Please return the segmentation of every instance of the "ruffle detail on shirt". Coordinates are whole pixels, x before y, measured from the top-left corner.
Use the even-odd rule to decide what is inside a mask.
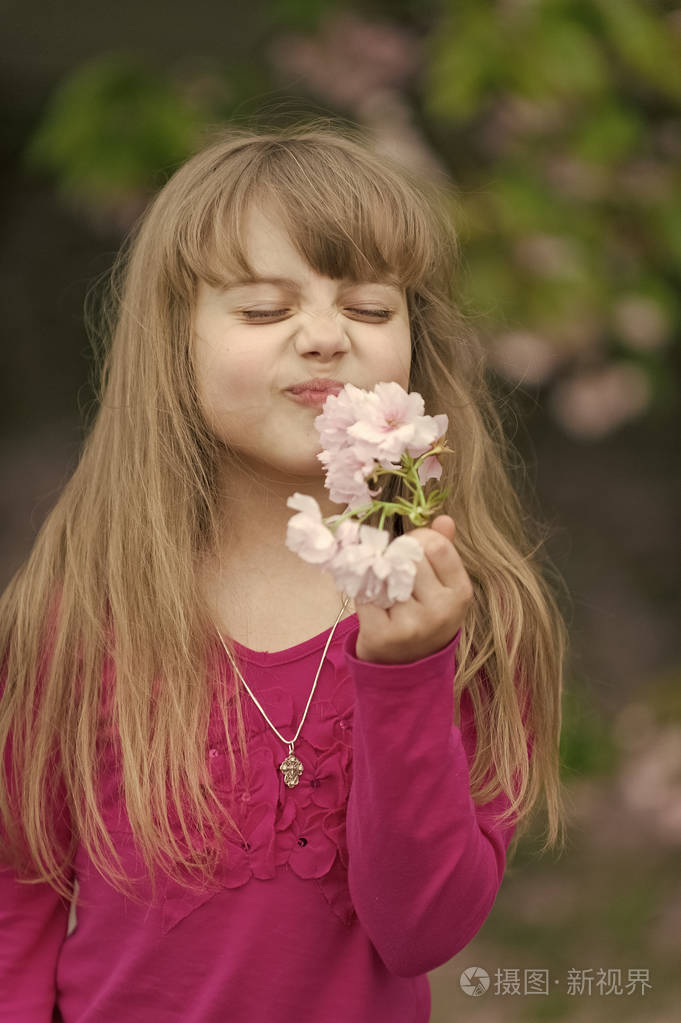
[[[222,890],[242,887],[252,879],[273,880],[279,868],[289,869],[300,878],[316,882],[333,912],[348,926],[355,915],[348,888],[347,869],[346,809],[351,780],[352,752],[352,711],[351,682],[347,675],[339,680],[329,699],[313,700],[294,752],[304,766],[298,785],[289,789],[279,768],[288,752],[254,706],[243,705],[251,768],[247,779],[235,751],[238,767],[236,785],[232,784],[225,742],[218,742],[214,729],[207,750],[208,763],[215,792],[236,820],[241,837],[231,833],[224,840],[212,888],[198,891],[167,880],[162,909],[162,929],[164,934]],[[268,715],[284,736],[293,736],[298,725],[290,692],[277,687],[268,689],[261,699]]]

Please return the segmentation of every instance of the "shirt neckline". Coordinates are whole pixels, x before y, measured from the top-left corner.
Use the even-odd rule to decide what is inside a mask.
[[[232,642],[236,651],[242,659],[258,665],[272,665],[281,664],[299,659],[324,646],[333,626],[329,626],[328,628],[314,636],[295,645],[279,651],[255,651],[233,639]],[[357,612],[353,612],[346,618],[339,621],[336,627],[332,643],[340,636],[346,636],[357,623]],[[228,656],[222,651],[224,658]]]

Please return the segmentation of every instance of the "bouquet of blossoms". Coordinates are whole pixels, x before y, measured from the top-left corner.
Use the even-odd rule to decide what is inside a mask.
[[[287,501],[287,506],[299,511],[288,522],[285,546],[332,575],[339,588],[360,603],[372,602],[386,610],[396,602],[410,599],[417,563],[424,555],[420,543],[406,535],[390,540],[390,533],[382,528],[387,515],[405,514],[415,526],[423,526],[440,508],[448,491],[432,490],[426,498],[422,488],[428,479],[438,479],[443,471],[437,456],[452,450],[443,444],[448,424],[447,415],[424,416],[424,400],[417,392],[407,393],[397,382],[379,382],[371,392],[347,383],[337,395],[329,395],[315,421],[324,449],[317,456],[326,470],[325,484],[334,503],[348,505],[344,513],[323,519],[316,499],[296,492]],[[379,479],[393,475],[403,478],[412,500],[399,497],[393,502],[381,501]],[[361,523],[380,511],[378,529]]]

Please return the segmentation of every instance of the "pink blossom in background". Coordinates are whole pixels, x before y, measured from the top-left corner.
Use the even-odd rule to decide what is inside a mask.
[[[568,434],[583,440],[597,439],[606,436],[619,426],[636,417],[648,406],[652,396],[649,376],[641,366],[622,360],[618,363],[596,367],[589,367],[561,380],[549,397],[549,406],[554,417]]]
[[[354,107],[367,96],[386,89],[402,86],[418,70],[422,61],[422,45],[415,33],[402,26],[385,21],[370,21],[354,13],[346,12],[338,14],[330,12],[322,18],[317,34],[313,36],[296,33],[287,33],[276,38],[269,49],[269,58],[279,73],[301,79],[319,95],[341,106]]]
[[[490,362],[497,371],[509,380],[535,386],[542,385],[554,376],[565,356],[561,352],[554,338],[526,330],[505,331],[495,337],[490,346]]]
[[[642,351],[656,351],[671,340],[672,328],[669,314],[657,300],[643,294],[626,293],[612,304],[612,323],[629,348]]]

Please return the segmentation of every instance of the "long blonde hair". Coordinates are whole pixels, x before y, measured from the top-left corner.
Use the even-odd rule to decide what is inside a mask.
[[[5,783],[0,786],[0,861],[13,865],[27,881],[47,881],[66,898],[71,896],[70,865],[79,841],[115,886],[133,896],[100,811],[96,776],[103,749],[118,743],[125,809],[147,868],[160,863],[174,878],[178,869],[208,883],[213,860],[193,853],[190,836],[199,834],[208,850],[225,827],[237,826],[212,791],[205,753],[211,706],[217,706],[235,779],[236,749],[247,760],[239,685],[216,678],[216,637],[198,578],[199,561],[217,551],[220,532],[218,465],[237,453],[218,446],[201,412],[192,360],[192,317],[198,281],[218,286],[231,267],[250,272],[243,245],[243,223],[251,205],[268,199],[303,259],[320,274],[359,280],[394,272],[406,290],[413,339],[410,389],[422,393],[429,414],[447,412],[449,447],[439,485],[450,487],[444,511],[456,520],[456,544],[476,593],[458,647],[454,705],[468,689],[475,711],[478,742],[471,774],[472,797],[480,805],[504,790],[513,801],[509,813],[519,818],[514,845],[543,793],[548,821],[544,851],[564,839],[559,767],[562,677],[567,631],[548,577],[554,572],[543,549],[542,525],[529,516],[509,473],[514,458],[485,374],[484,349],[457,307],[453,284],[460,256],[446,188],[421,181],[396,162],[374,152],[359,128],[318,120],[294,127],[221,129],[172,175],[128,235],[115,261],[98,324],[104,343],[97,408],[75,470],[0,600],[0,660],[4,689],[0,704],[0,747],[5,753]],[[178,842],[170,817],[178,820],[186,842]]]

